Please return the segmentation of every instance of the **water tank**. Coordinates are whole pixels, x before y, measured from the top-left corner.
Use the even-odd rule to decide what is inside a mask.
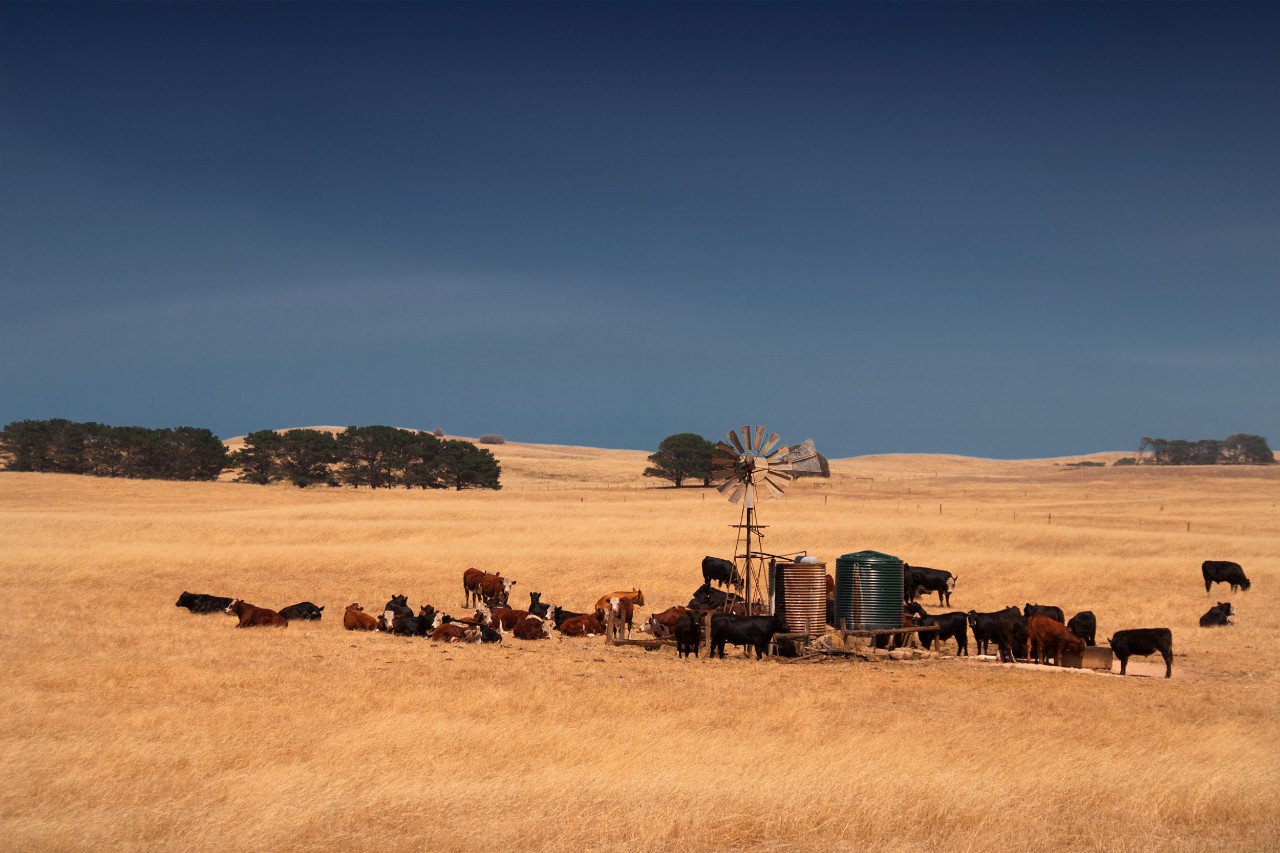
[[[901,628],[902,624],[903,592],[903,560],[893,556],[869,550],[844,555],[838,558],[835,578],[836,588],[836,614],[838,627],[848,630],[881,629]]]
[[[774,571],[774,595],[775,613],[786,621],[789,633],[806,633],[812,636],[823,633],[826,627],[826,565],[820,562],[807,563],[785,563],[777,564]]]

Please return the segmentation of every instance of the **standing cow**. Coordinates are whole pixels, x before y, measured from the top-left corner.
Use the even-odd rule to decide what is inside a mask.
[[[1171,631],[1167,628],[1148,628],[1146,629],[1131,629],[1119,631],[1109,639],[1108,643],[1121,662],[1121,675],[1125,675],[1129,657],[1134,655],[1145,656],[1160,652],[1166,664],[1166,678],[1171,678],[1171,670],[1173,657]]]
[[[706,584],[716,583],[721,586],[731,585],[735,588],[741,588],[744,582],[734,563],[728,560],[711,556],[705,556],[702,562],[702,573]]]
[[[1237,562],[1207,560],[1202,563],[1202,574],[1207,594],[1209,594],[1212,582],[1228,583],[1233,593],[1238,588],[1243,591],[1248,591],[1252,584],[1245,575],[1241,566]]]

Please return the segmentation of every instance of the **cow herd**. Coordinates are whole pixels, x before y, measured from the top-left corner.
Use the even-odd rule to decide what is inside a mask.
[[[463,573],[464,607],[473,612],[457,618],[424,604],[414,613],[404,595],[393,595],[377,615],[367,614],[359,603],[352,603],[344,610],[343,625],[346,630],[377,631],[444,642],[497,643],[507,636],[522,640],[547,639],[557,632],[566,637],[593,636],[612,630],[617,637],[630,637],[636,608],[646,606],[641,589],[617,590],[599,597],[590,611],[577,612],[541,601],[540,593],[531,591],[528,609],[511,608],[509,598],[516,581],[471,567]],[[954,640],[957,655],[969,656],[968,633],[972,631],[977,655],[988,654],[993,644],[1001,661],[1063,664],[1064,654],[1082,655],[1085,648],[1096,644],[1096,618],[1091,611],[1081,611],[1068,620],[1060,607],[1028,603],[990,612],[928,613],[917,599],[930,592],[937,593],[939,606],[949,606],[957,577],[947,571],[904,564],[903,627],[932,628],[922,634],[932,648]],[[702,563],[703,583],[693,594],[687,606],[674,606],[652,614],[639,630],[658,638],[673,637],[679,657],[698,656],[704,639],[709,639],[711,657],[724,657],[726,644],[755,650],[757,660],[766,655],[775,635],[788,630],[780,617],[749,612],[744,599],[727,588],[740,588],[742,581],[732,561],[707,556]],[[237,617],[237,627],[287,627],[292,620],[321,620],[324,608],[305,600],[276,611],[247,604],[243,600],[184,591],[175,604],[194,613],[222,612]],[[1167,627],[1119,630],[1107,640],[1125,675],[1129,658],[1160,653],[1166,665],[1166,679],[1172,674],[1172,633]],[[1233,592],[1252,586],[1238,563],[1209,560],[1201,566],[1207,593],[1214,583],[1226,583]],[[1219,602],[1200,618],[1200,627],[1230,626],[1235,610],[1230,602]],[[827,576],[827,623],[835,625],[834,582]],[[875,638],[879,647],[895,642],[891,634]]]

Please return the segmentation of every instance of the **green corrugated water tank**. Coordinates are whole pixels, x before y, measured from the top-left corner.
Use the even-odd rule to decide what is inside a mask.
[[[836,588],[836,613],[838,627],[849,630],[900,628],[902,624],[903,590],[903,561],[897,557],[870,550],[843,555],[837,559],[835,582]]]

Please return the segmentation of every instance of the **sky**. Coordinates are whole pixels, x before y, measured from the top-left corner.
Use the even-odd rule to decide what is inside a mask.
[[[831,459],[875,453],[943,453],[1027,459],[1136,448],[1141,436],[1195,439],[1259,433],[1280,449],[1280,3],[1244,3],[34,3],[0,2],[0,422],[52,418],[155,427],[204,426],[225,438],[264,428],[380,424],[531,442],[650,450],[673,432],[719,438],[735,426],[762,424],[793,443],[809,437]]]

